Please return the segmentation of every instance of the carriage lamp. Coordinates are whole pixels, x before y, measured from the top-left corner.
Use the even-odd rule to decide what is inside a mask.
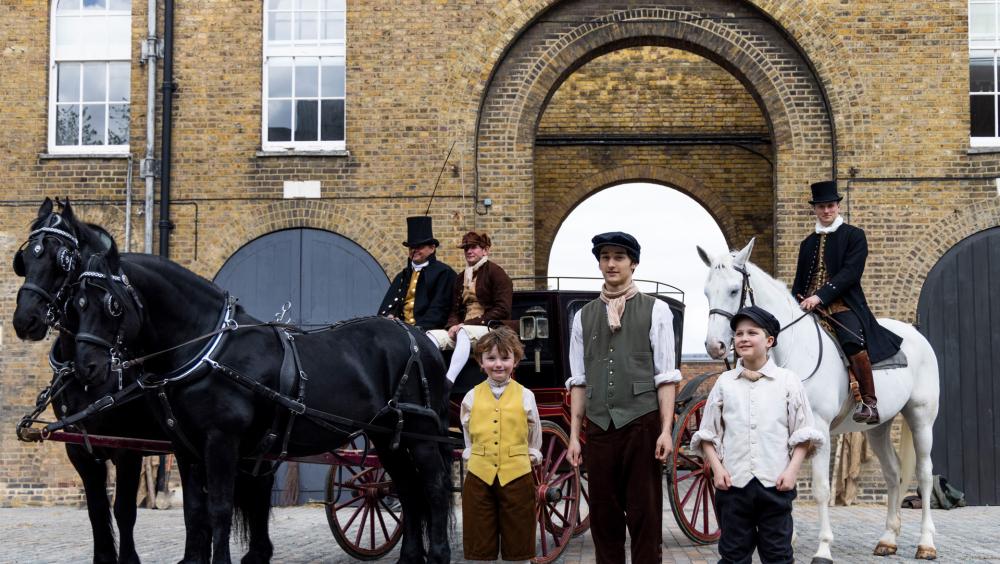
[[[549,338],[549,326],[545,308],[538,306],[531,306],[520,319],[520,337],[523,342],[536,341],[534,348],[534,355],[535,373],[541,373],[541,354],[542,343],[537,341]]]

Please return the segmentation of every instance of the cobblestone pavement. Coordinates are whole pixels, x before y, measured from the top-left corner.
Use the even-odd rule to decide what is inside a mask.
[[[0,563],[83,563],[91,560],[90,529],[85,509],[57,508],[0,508]],[[898,557],[877,558],[870,555],[884,523],[884,510],[876,506],[831,508],[835,535],[834,556],[839,562],[876,562],[884,564],[913,559],[919,528],[919,510],[904,510]],[[1000,562],[1000,507],[967,507],[950,511],[934,511],[940,562]],[[320,505],[274,510],[271,534],[275,547],[275,562],[300,563],[347,563],[356,561],[344,554],[333,539]],[[157,511],[142,509],[138,518],[136,536],[141,559],[147,563],[172,563],[179,559],[183,551],[183,523],[181,510]],[[664,562],[695,563],[716,562],[717,556],[714,546],[696,546],[686,539],[677,527],[668,509],[664,517]],[[794,510],[800,537],[796,546],[798,562],[808,562],[817,545],[816,507],[804,503]],[[591,537],[586,533],[573,541],[559,561],[566,564],[587,564],[595,562]],[[456,562],[462,562],[460,525],[453,536],[452,552]],[[233,553],[236,558],[244,551],[234,544]],[[384,559],[394,562],[398,548]]]

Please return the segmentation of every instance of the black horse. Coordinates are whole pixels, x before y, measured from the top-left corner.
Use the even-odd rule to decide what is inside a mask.
[[[404,536],[399,562],[449,562],[451,553],[447,538],[450,515],[450,451],[446,441],[448,393],[444,362],[438,349],[418,330],[385,318],[365,318],[342,323],[320,332],[297,332],[260,323],[228,300],[225,293],[212,283],[165,259],[154,265],[131,265],[124,278],[116,249],[90,259],[72,307],[79,319],[76,354],[78,372],[93,386],[109,380],[112,358],[143,355],[144,386],[158,394],[176,443],[196,453],[200,487],[185,486],[185,492],[208,492],[203,500],[184,501],[187,526],[207,520],[211,528],[214,562],[229,562],[230,518],[234,502],[240,503],[241,492],[234,492],[238,461],[265,453],[301,456],[331,451],[346,443],[356,429],[368,430],[382,464],[395,481],[404,516]],[[189,341],[222,330],[225,339],[206,355],[203,341]],[[269,492],[259,492],[256,501],[242,503],[270,507]],[[301,401],[277,403],[271,390],[283,392]],[[422,535],[426,529],[430,546],[425,550]],[[402,420],[401,434],[391,431]]]
[[[65,307],[71,299],[84,262],[97,252],[106,252],[114,243],[109,234],[98,226],[77,221],[68,200],[58,213],[51,202],[47,197],[40,207],[27,242],[14,258],[14,271],[26,279],[18,294],[13,324],[19,337],[28,340],[42,340],[51,324],[71,333],[78,329],[72,312]],[[133,534],[136,517],[136,497],[143,453],[127,449],[93,448],[68,443],[65,448],[72,464],[82,480],[93,537],[95,563],[139,562]],[[60,420],[84,410],[96,400],[116,391],[117,381],[94,387],[78,380],[74,367],[75,342],[72,336],[61,335],[55,339],[49,357],[54,376],[44,400],[50,397],[53,410]],[[94,415],[75,425],[77,429],[93,434],[165,440],[167,436],[157,417],[151,415],[156,408],[145,401],[134,401]],[[248,510],[238,514],[250,539],[250,560],[266,561],[270,558],[271,546],[266,534],[267,513],[259,517]],[[207,559],[211,549],[210,538],[205,524],[202,535],[188,535],[185,560]],[[108,495],[106,459],[116,465],[114,514],[120,536],[117,551]],[[270,482],[265,479],[249,480],[241,477],[238,489],[270,489]],[[126,271],[131,264],[151,261],[150,255],[126,253],[121,258]],[[182,480],[187,468],[181,466]],[[265,534],[255,534],[262,526]]]

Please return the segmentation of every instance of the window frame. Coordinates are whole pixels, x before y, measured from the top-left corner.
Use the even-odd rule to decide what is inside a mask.
[[[1000,0],[969,0],[967,4],[968,14],[968,63],[966,67],[969,80],[968,90],[970,127],[968,132],[971,147],[1000,147],[1000,81],[1000,67],[1000,13]],[[991,51],[993,55],[993,65],[994,79],[992,92],[973,92],[971,80],[972,56],[973,51]],[[973,96],[978,97],[992,96],[994,109],[993,116],[994,136],[972,136],[972,105],[971,100]],[[994,34],[993,38],[973,38],[972,14],[974,5],[990,5],[994,6],[993,16],[994,20],[993,24]]]
[[[57,28],[59,20],[58,11],[59,0],[52,0],[50,7],[49,48],[49,65],[48,72],[49,84],[48,101],[47,152],[53,155],[73,155],[96,156],[129,154],[131,150],[132,100],[131,92],[132,78],[132,45],[133,41],[132,18],[132,1],[129,2],[128,17],[128,37],[126,38],[127,52],[123,58],[98,58],[82,56],[77,58],[57,59]],[[102,63],[106,64],[105,77],[105,99],[103,103],[105,110],[105,121],[104,134],[106,139],[109,134],[109,107],[113,104],[108,100],[110,80],[109,63],[124,62],[129,68],[128,81],[129,100],[126,104],[129,110],[129,118],[127,123],[128,143],[113,145],[106,144],[96,145],[77,144],[69,145],[58,145],[56,133],[58,100],[58,63]],[[110,14],[123,15],[127,11],[110,9],[110,0],[106,0],[109,6],[100,11],[89,14],[83,9],[76,11],[74,15],[81,18],[92,17],[106,17]],[[84,105],[82,89],[79,104]]]
[[[317,21],[317,36],[315,40],[295,40],[295,15],[299,13],[298,4],[300,0],[292,0],[291,40],[279,40],[275,45],[269,40],[270,30],[269,15],[273,10],[269,7],[274,0],[263,0],[262,18],[261,129],[261,148],[263,152],[277,153],[298,151],[309,152],[322,152],[345,151],[347,138],[347,66],[346,62],[347,38],[347,2],[344,0],[343,19],[344,23],[343,40],[323,40],[321,30],[323,21],[321,17]],[[323,59],[339,59],[343,62],[344,74],[343,78],[344,90],[343,97],[322,97],[322,76],[317,76],[317,141],[294,141],[295,127],[294,110],[296,97],[294,91],[294,77],[292,81],[292,104],[293,110],[291,139],[287,141],[268,141],[268,124],[270,108],[269,91],[269,61],[273,58],[291,58],[293,70],[296,58],[318,58],[318,72],[322,73]],[[322,100],[343,100],[343,140],[322,141]],[[337,12],[340,10],[323,10],[322,5],[325,0],[316,0],[319,12],[327,11]]]

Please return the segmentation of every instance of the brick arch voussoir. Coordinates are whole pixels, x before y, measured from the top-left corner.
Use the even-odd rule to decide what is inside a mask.
[[[537,224],[535,237],[536,253],[535,271],[537,276],[546,276],[552,244],[559,229],[576,207],[589,197],[603,190],[614,186],[632,182],[646,182],[663,185],[680,191],[697,201],[715,220],[728,243],[738,240],[743,234],[731,214],[727,213],[727,203],[716,193],[709,190],[700,182],[694,178],[667,167],[633,165],[612,168],[590,177],[584,182],[577,184],[576,188],[561,195],[553,207],[562,213],[558,215],[550,215],[548,220],[540,219]]]
[[[947,252],[964,239],[986,229],[1000,226],[1000,201],[989,199],[968,206],[954,212],[953,216],[944,221],[937,222],[935,227],[927,231],[909,249],[903,257],[902,263],[906,265],[891,283],[889,304],[891,312],[905,312],[908,316],[904,321],[915,322],[918,303],[923,286],[931,270]]]

